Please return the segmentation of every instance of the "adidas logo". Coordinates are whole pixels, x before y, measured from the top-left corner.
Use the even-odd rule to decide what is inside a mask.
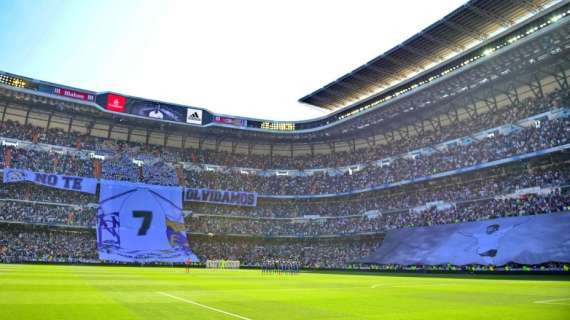
[[[201,110],[189,109],[188,108],[187,113],[188,111],[186,121],[188,123],[202,124],[202,112]]]
[[[187,117],[189,118],[187,119],[192,120],[196,120],[201,121],[201,119],[197,112],[195,112]]]

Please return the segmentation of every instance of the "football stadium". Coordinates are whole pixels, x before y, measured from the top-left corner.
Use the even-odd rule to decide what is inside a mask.
[[[570,1],[553,0],[471,0],[384,52],[320,88],[310,88],[297,102],[323,112],[324,116],[298,121],[254,118],[217,112],[207,106],[187,105],[121,92],[111,87],[100,91],[39,79],[10,70],[0,71],[0,319],[570,319]]]

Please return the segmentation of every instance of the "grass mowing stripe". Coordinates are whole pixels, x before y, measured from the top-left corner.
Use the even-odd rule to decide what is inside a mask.
[[[8,277],[9,277],[9,274],[15,270],[19,268],[18,267],[14,265],[4,265],[0,264],[0,276],[4,276],[6,277],[2,277],[2,281],[0,281],[0,283],[5,282],[6,282]]]
[[[163,292],[157,292],[157,295],[158,294],[172,298],[186,303],[198,306],[214,311],[221,313],[238,318],[244,320],[252,320],[252,319],[239,315],[232,313],[219,309],[202,304],[196,302],[191,300],[189,300],[173,295]]]

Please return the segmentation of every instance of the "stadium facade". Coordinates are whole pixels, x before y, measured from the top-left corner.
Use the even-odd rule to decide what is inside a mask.
[[[565,1],[501,1],[473,0],[386,53],[299,101],[333,111],[328,115],[317,119],[291,122],[247,118],[218,114],[203,108],[175,104],[111,92],[96,92],[32,79],[4,72],[0,73],[0,158],[5,173],[8,168],[100,179],[218,191],[221,196],[193,196],[194,201],[184,201],[185,220],[190,246],[200,259],[233,259],[248,265],[261,265],[265,259],[291,259],[307,267],[344,268],[355,262],[368,262],[388,232],[414,227],[426,227],[541,214],[554,216],[569,210],[570,89],[568,85],[570,62],[570,5]],[[95,233],[97,201],[94,195],[73,193],[25,183],[5,184],[0,202],[0,259],[10,261],[99,262]],[[225,202],[223,191],[243,192],[243,200],[254,193],[256,201]],[[546,256],[536,263],[569,263],[570,255],[557,258]],[[497,252],[490,248],[481,254],[483,261]]]

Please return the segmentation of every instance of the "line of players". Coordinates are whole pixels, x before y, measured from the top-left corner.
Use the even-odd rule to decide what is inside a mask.
[[[293,260],[277,259],[270,259],[264,260],[261,264],[261,268],[262,274],[297,274],[300,272],[301,266],[299,262]]]

